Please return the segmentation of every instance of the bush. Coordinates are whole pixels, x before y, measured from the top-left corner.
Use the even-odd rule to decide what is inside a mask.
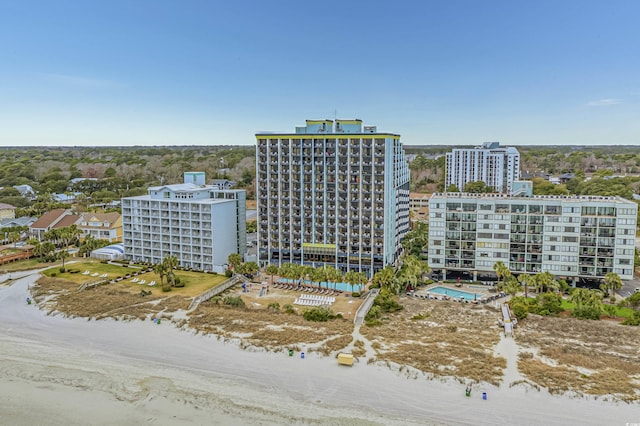
[[[162,290],[163,292],[167,292],[171,291],[171,288],[170,284],[166,283],[165,282],[162,286]]]
[[[624,320],[621,324],[625,325],[636,326],[640,326],[640,313],[638,312],[634,312],[633,316]]]
[[[280,310],[280,304],[277,302],[273,302],[269,304],[267,308],[271,310],[278,311]]]
[[[226,296],[223,300],[223,304],[228,305],[234,307],[241,307],[245,306],[244,302],[240,296]]]
[[[600,320],[601,310],[597,307],[584,306],[579,308],[575,308],[572,313],[572,316],[579,319]]]
[[[229,269],[226,269],[225,271],[225,275],[227,278],[231,278],[233,276],[233,272]]]
[[[63,267],[60,267],[59,270],[60,273],[65,273],[66,271],[67,270]]]
[[[310,321],[321,322],[325,322],[329,320],[332,320],[336,318],[336,316],[333,311],[329,308],[320,306],[322,307],[316,307],[306,311],[303,314],[304,319]]]
[[[292,304],[285,304],[283,307],[284,312],[288,313],[289,314],[295,314],[295,310]]]
[[[352,291],[351,296],[355,298],[359,298],[360,297],[360,293],[358,292],[353,292]]]
[[[523,303],[511,303],[511,308],[514,314],[518,320],[522,320],[526,318],[528,315],[528,310],[527,306]]]

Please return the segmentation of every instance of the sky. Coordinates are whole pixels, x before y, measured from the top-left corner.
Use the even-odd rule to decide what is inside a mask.
[[[479,1],[475,0],[370,1],[300,1],[92,0],[64,1],[0,0],[0,146],[254,145],[255,133],[265,131],[292,132],[307,119],[358,118],[384,132],[399,133],[404,145],[478,145],[485,141],[499,141],[504,145],[640,145],[640,2],[636,0]]]

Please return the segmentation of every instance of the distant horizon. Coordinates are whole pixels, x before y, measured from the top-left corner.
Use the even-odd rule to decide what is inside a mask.
[[[292,132],[308,118],[358,118],[382,131],[398,134],[405,145],[477,146],[484,141],[498,141],[507,146],[601,145],[640,146],[640,55],[634,55],[640,35],[640,2],[634,0],[563,2],[477,2],[472,0],[389,3],[327,0],[321,6],[287,0],[275,3],[238,1],[234,2],[158,2],[153,0],[96,2],[68,1],[61,4],[54,2],[5,2],[0,19],[0,48],[4,53],[0,76],[0,146],[165,146],[254,145],[256,131]]]
[[[96,149],[107,148],[181,148],[218,147],[241,147],[243,148],[256,146],[253,144],[195,144],[173,145],[102,145],[98,146],[92,145],[28,145],[24,146],[16,145],[12,145],[0,146],[0,149],[28,149],[51,148],[92,148]],[[401,137],[400,141],[405,148],[433,148],[464,147],[474,147],[481,146],[483,142],[475,144],[407,144],[403,142]],[[582,148],[590,149],[595,148],[613,148],[638,147],[640,144],[593,144],[589,145],[583,144],[560,144],[561,147]],[[493,142],[500,142],[501,147],[549,148],[559,144],[550,145],[544,144],[519,145],[503,143],[499,141],[490,141]]]

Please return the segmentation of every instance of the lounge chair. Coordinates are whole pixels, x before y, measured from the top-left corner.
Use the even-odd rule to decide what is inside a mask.
[[[96,273],[92,273],[91,276],[94,277],[98,276],[99,275],[96,271]]]
[[[142,279],[144,280],[139,281],[139,284],[143,285],[146,284],[146,280]]]
[[[86,270],[81,274],[85,275],[89,275],[91,272],[88,270]]]
[[[152,281],[147,285],[150,286],[154,286],[156,285],[156,281]]]
[[[130,281],[133,283],[137,283],[139,280],[138,278],[134,278]]]

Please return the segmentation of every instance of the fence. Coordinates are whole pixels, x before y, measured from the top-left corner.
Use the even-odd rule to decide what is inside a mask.
[[[239,275],[235,275],[218,286],[208,290],[205,292],[195,297],[192,301],[187,311],[191,311],[197,308],[198,305],[202,302],[208,300],[221,293],[233,286],[236,285],[241,278]]]

